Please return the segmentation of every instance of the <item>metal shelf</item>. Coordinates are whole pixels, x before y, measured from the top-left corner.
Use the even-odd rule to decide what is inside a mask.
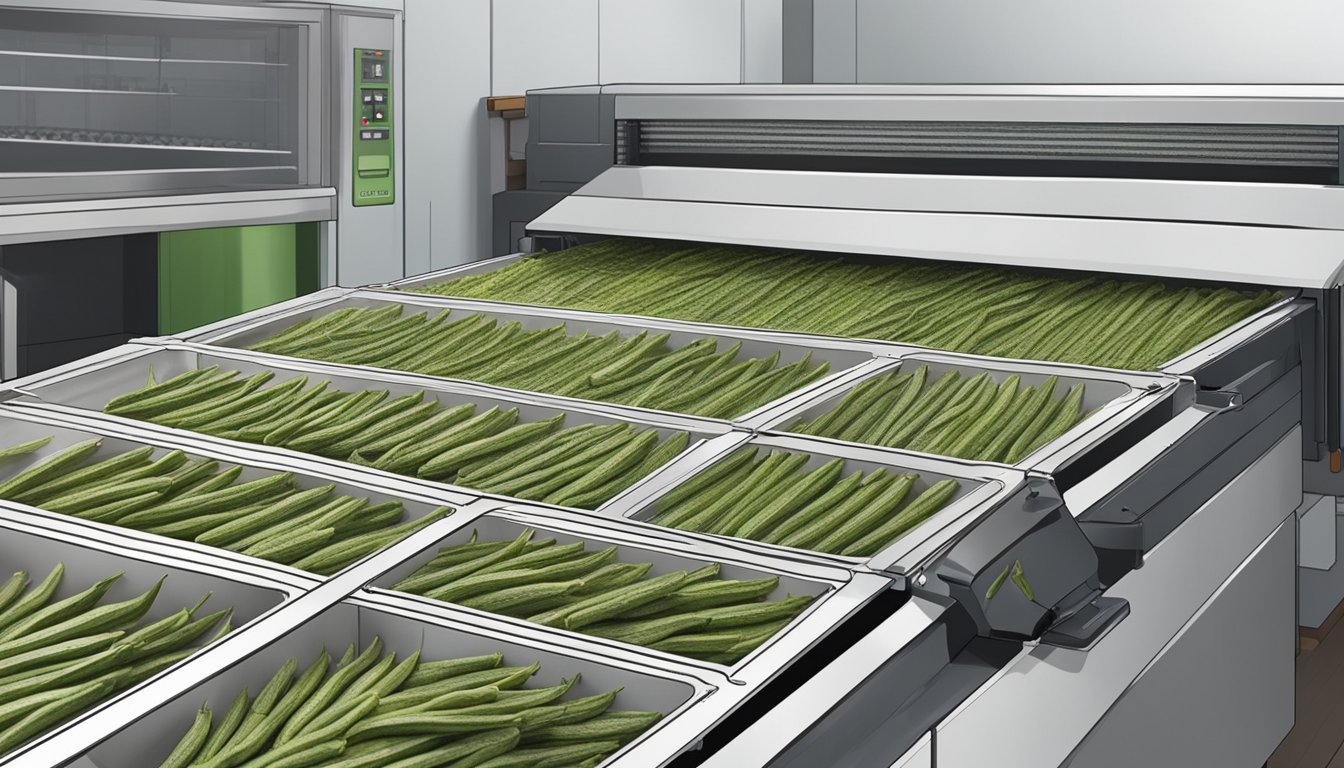
[[[282,68],[289,68],[291,64],[280,62],[261,62],[229,60],[183,59],[119,56],[95,54],[74,54],[0,49],[0,56],[69,59],[73,60],[114,61],[141,63],[185,65],[198,64],[216,66],[248,66]]]

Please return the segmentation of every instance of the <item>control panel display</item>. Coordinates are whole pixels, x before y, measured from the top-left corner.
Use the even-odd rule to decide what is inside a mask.
[[[355,206],[387,205],[395,202],[394,128],[392,110],[393,97],[391,71],[391,52],[385,49],[368,49],[360,48],[355,50],[354,122],[353,131],[352,186]]]

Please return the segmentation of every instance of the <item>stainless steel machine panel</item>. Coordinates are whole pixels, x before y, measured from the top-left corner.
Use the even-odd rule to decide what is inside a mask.
[[[1113,706],[1193,618],[1196,622],[1227,580],[1266,542],[1270,560],[1278,559],[1279,574],[1291,573],[1293,558],[1279,558],[1276,543],[1266,541],[1292,511],[1301,497],[1300,440],[1295,428],[1232,483],[1227,486],[1146,557],[1143,567],[1128,574],[1107,591],[1146,609],[1138,610],[1087,652],[1045,647],[1024,647],[1016,660],[938,727],[938,765],[964,768],[993,764],[1036,768],[1063,764],[1077,745],[1104,720]],[[1263,628],[1269,639],[1279,637],[1278,658],[1248,661],[1253,666],[1273,664],[1278,673],[1266,689],[1257,688],[1260,677],[1243,677],[1240,666],[1202,665],[1198,673],[1211,679],[1185,679],[1188,691],[1213,691],[1239,680],[1237,695],[1208,698],[1199,704],[1207,711],[1192,723],[1217,723],[1214,739],[1207,731],[1193,740],[1236,738],[1225,745],[1248,747],[1235,753],[1249,758],[1248,765],[1263,760],[1288,730],[1281,718],[1291,714],[1291,700],[1244,701],[1282,696],[1281,684],[1291,685],[1292,624],[1275,623],[1271,618],[1292,610],[1291,593],[1253,589],[1232,592],[1232,601],[1253,598],[1256,607],[1244,619]],[[1037,709],[1019,706],[1024,701],[1050,702],[1048,728]],[[1267,708],[1246,722],[1233,713],[1262,703]],[[1157,764],[1175,764],[1180,758],[1155,755]],[[1240,643],[1223,636],[1217,643],[1237,647]],[[1225,712],[1226,716],[1206,720],[1204,714]],[[1271,575],[1253,567],[1254,574]],[[1170,748],[1180,749],[1183,738]]]
[[[81,2],[32,2],[0,9],[0,196],[31,199],[46,195],[88,198],[147,193],[314,186],[322,184],[321,113],[325,72],[322,65],[324,11],[138,0],[112,8]]]
[[[586,196],[580,189],[531,222],[528,232],[640,237],[656,232],[663,238],[821,251],[909,257],[955,262],[1095,271],[1182,279],[1310,288],[1333,286],[1344,272],[1344,231],[1302,229],[1289,230],[1224,224],[1192,225],[1162,221],[894,211],[871,208],[811,208],[801,204],[769,205]],[[1262,257],[1268,251],[1281,255],[1270,263]]]

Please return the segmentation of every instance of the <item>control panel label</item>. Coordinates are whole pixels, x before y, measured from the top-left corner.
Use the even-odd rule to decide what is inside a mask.
[[[395,202],[395,147],[393,117],[392,63],[390,50],[357,48],[354,52],[355,58],[354,109],[352,133],[352,185],[354,206],[388,205]]]

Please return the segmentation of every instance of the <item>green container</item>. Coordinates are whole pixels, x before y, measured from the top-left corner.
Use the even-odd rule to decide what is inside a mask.
[[[168,232],[159,234],[159,333],[168,334],[180,332],[312,292],[319,288],[319,232],[317,224],[285,224]]]

